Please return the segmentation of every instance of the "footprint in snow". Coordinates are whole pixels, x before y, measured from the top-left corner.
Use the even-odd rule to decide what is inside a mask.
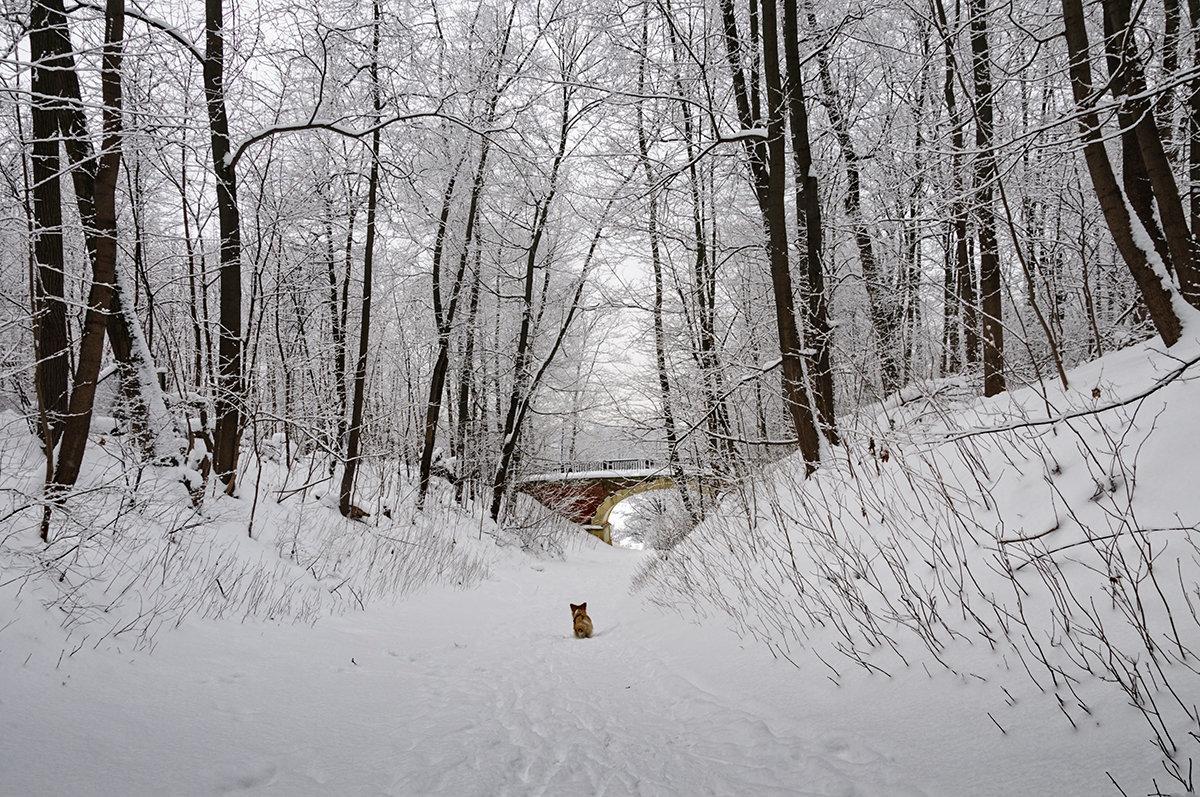
[[[236,775],[224,777],[217,783],[217,793],[224,794],[253,789],[260,786],[269,785],[275,781],[278,770],[274,764],[268,762],[259,765],[250,771]]]

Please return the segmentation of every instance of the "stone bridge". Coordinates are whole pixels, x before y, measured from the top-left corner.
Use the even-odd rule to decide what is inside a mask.
[[[667,464],[647,459],[617,459],[564,463],[555,472],[532,475],[523,479],[517,488],[549,508],[565,516],[608,544],[612,544],[609,516],[613,508],[625,498],[647,491],[674,488],[677,484]],[[687,483],[694,488],[707,490],[710,479],[686,473]]]

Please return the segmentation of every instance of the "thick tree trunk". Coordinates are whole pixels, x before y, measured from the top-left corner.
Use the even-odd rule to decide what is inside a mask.
[[[1174,177],[1147,93],[1146,79],[1130,23],[1130,0],[1104,0],[1105,27],[1111,34],[1106,46],[1110,47],[1111,61],[1117,68],[1110,75],[1110,84],[1114,96],[1120,102],[1127,119],[1131,122],[1142,167],[1136,176],[1146,184],[1154,199],[1170,263],[1177,275],[1183,298],[1194,307],[1200,308],[1200,272],[1195,263],[1192,238]],[[1147,225],[1140,209],[1139,216],[1148,230],[1153,230],[1155,225]],[[1143,202],[1147,201],[1142,190],[1137,197]]]
[[[243,340],[241,266],[242,249],[236,175],[232,160],[224,88],[224,69],[223,0],[205,0],[206,24],[206,45],[203,68],[203,81],[209,121],[220,238],[218,360],[213,467],[229,493],[235,491],[244,398],[244,386],[242,370]]]
[[[134,309],[134,293],[131,282],[122,272],[114,271],[111,308],[107,318],[107,334],[114,355],[119,365],[118,375],[134,434],[150,457],[172,459],[178,452],[170,451],[170,422],[157,378],[153,374],[153,360]],[[104,246],[98,240],[104,235],[96,220],[98,171],[102,163],[94,153],[83,105],[79,80],[75,69],[70,38],[60,0],[41,6],[57,23],[51,23],[51,34],[43,42],[55,50],[52,58],[57,74],[42,87],[56,93],[55,114],[58,131],[64,142],[87,254],[94,269],[99,250]]]
[[[993,199],[996,182],[999,178],[993,149],[993,92],[990,73],[990,53],[987,35],[986,0],[970,0],[970,33],[973,67],[972,71],[975,96],[976,144],[978,151],[976,166],[976,213],[980,253],[980,286],[983,336],[984,394],[991,397],[1005,390],[1002,305],[1002,283]]]
[[[786,144],[784,130],[784,117],[786,102],[779,66],[778,33],[775,0],[764,0],[762,7],[762,39],[763,71],[767,103],[767,145],[769,178],[765,193],[769,259],[781,352],[785,403],[791,415],[807,471],[812,473],[820,456],[819,437],[807,390],[801,340],[796,321],[793,287],[788,261],[788,239],[786,225]]]
[[[767,236],[767,245],[783,374],[783,396],[809,474],[814,471],[820,455],[819,435],[805,385],[804,363],[794,307],[793,289],[788,263],[785,186],[786,178],[786,158],[784,134],[784,114],[786,101],[779,69],[777,17],[774,0],[766,0],[762,10],[762,51],[768,110],[766,143],[756,138],[743,139],[748,158],[751,176]],[[741,48],[732,0],[721,0],[724,36],[740,124],[747,130],[755,128],[761,121],[753,110],[742,68]],[[755,26],[752,19],[752,39]]]
[[[59,86],[62,72],[74,70],[61,0],[34,0],[30,13],[30,43],[32,62],[32,196],[34,272],[32,276],[33,288],[36,393],[45,418],[46,450],[51,457],[68,409],[69,391],[69,346],[64,288],[64,253],[63,249],[58,106],[63,93]]]
[[[1182,323],[1173,305],[1173,285],[1169,274],[1153,249],[1147,251],[1136,238],[1133,225],[1141,226],[1139,221],[1130,215],[1128,204],[1113,172],[1105,147],[1099,116],[1094,107],[1093,88],[1084,13],[1082,0],[1061,0],[1069,59],[1069,71],[1074,99],[1080,111],[1080,125],[1087,167],[1106,222],[1117,246],[1139,289],[1151,318],[1165,345],[1170,346],[1177,342],[1182,332]]]
[[[799,26],[796,0],[784,0],[783,34],[787,100],[793,159],[795,203],[797,223],[797,250],[802,262],[802,291],[806,304],[806,318],[814,354],[809,361],[813,390],[813,400],[821,428],[828,442],[836,445],[839,441],[836,424],[833,375],[831,360],[832,338],[824,276],[823,235],[817,178],[812,172],[812,161],[807,110],[799,52]],[[815,18],[810,4],[809,16],[815,27]],[[824,49],[818,53],[824,59]],[[828,72],[827,63],[821,68]]]
[[[116,184],[120,166],[122,134],[120,73],[124,20],[124,0],[107,0],[104,43],[102,51],[101,85],[103,109],[103,126],[102,148],[94,183],[94,255],[92,279],[66,421],[64,426],[52,485],[47,486],[50,497],[60,498],[77,480],[86,446],[107,326],[107,318],[112,304],[117,252],[116,207]]]

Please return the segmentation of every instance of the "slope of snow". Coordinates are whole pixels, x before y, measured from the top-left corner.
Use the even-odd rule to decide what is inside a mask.
[[[876,699],[913,701],[912,729],[936,738],[940,732],[919,725],[933,711],[973,744],[992,737],[995,751],[975,749],[957,760],[992,771],[999,782],[960,783],[965,794],[1193,793],[1192,770],[1200,760],[1200,564],[1200,497],[1196,454],[1200,449],[1200,343],[1189,339],[1165,353],[1151,341],[1072,371],[1069,390],[1054,383],[969,402],[953,382],[909,390],[846,433],[846,444],[807,481],[800,462],[791,459],[746,482],[713,518],[638,578],[653,601],[702,618],[725,616],[742,632],[794,662],[802,679],[822,674],[847,690],[843,708],[870,722],[867,696],[881,678],[892,687]],[[944,691],[959,682],[973,686],[949,705]]]

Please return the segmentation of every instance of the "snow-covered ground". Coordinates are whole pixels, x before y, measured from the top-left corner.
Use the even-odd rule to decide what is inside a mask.
[[[347,523],[316,493],[258,502],[214,497],[195,515],[170,478],[129,490],[112,442],[95,450],[88,492],[66,515],[71,524],[48,550],[38,543],[29,510],[13,509],[25,526],[0,529],[0,795],[597,795],[1074,796],[1187,792],[1164,771],[1154,739],[1176,741],[1175,762],[1193,760],[1200,620],[1200,549],[1191,542],[1200,519],[1195,458],[1200,446],[1200,383],[1180,361],[1200,362],[1194,340],[1165,356],[1147,343],[1076,370],[1070,390],[1019,391],[976,404],[950,384],[912,391],[886,406],[877,426],[849,428],[848,443],[810,480],[795,462],[776,463],[668,554],[606,547],[581,531],[563,555],[526,553],[447,501],[414,516],[400,501],[378,525]],[[39,461],[28,441],[0,458],[9,495],[35,494]],[[585,601],[596,625],[593,639],[574,639],[568,604]],[[953,429],[1031,425],[947,443]],[[1143,704],[1137,710],[1116,677],[1128,678]],[[264,485],[284,477],[266,467]]]
[[[53,650],[33,647],[26,662],[9,641],[0,652],[0,795],[196,795],[238,792],[287,795],[628,795],[1089,795],[1108,791],[1104,770],[1144,772],[1156,760],[1147,745],[1129,745],[1126,733],[1069,732],[1052,716],[1015,706],[996,716],[1009,732],[1002,735],[986,714],[993,692],[959,678],[913,672],[890,678],[862,675],[837,688],[819,671],[802,672],[714,622],[697,625],[647,607],[627,587],[646,554],[584,541],[562,561],[537,561],[513,552],[494,565],[493,577],[471,591],[435,588],[394,606],[322,620],[314,626],[200,620],[161,636],[154,654],[97,650],[46,662]],[[586,600],[597,628],[592,640],[573,638],[568,603]]]

